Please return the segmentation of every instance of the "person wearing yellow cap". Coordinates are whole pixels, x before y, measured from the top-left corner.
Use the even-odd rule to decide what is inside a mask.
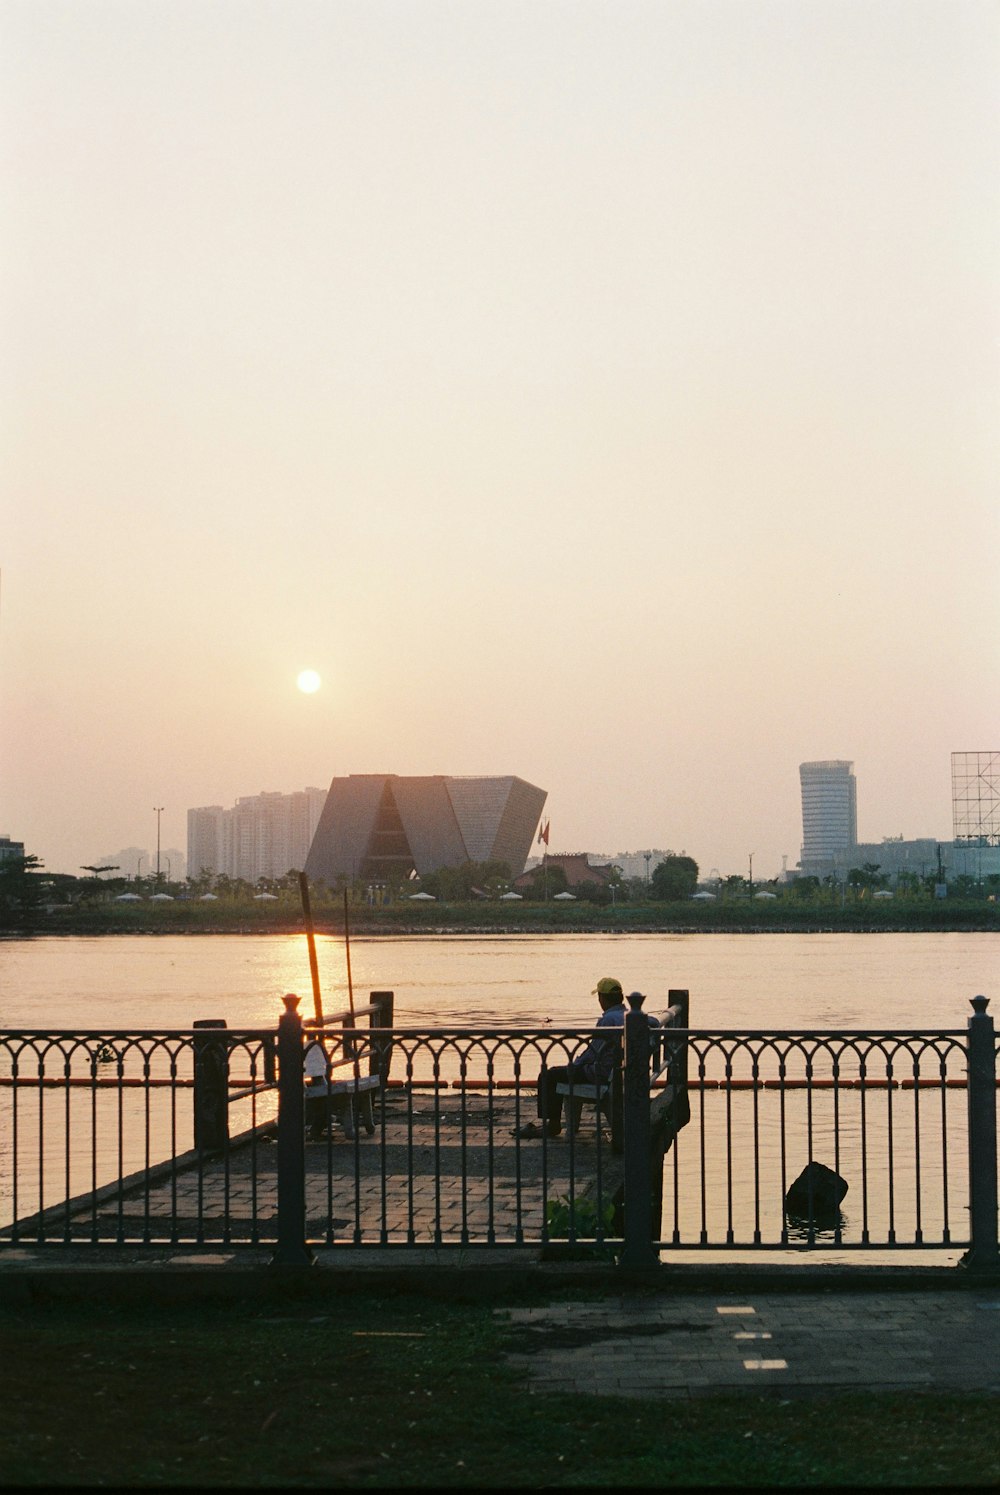
[[[517,1135],[526,1138],[541,1137],[545,1132],[551,1138],[559,1137],[561,1130],[563,1098],[556,1089],[561,1084],[603,1084],[610,1078],[619,1044],[612,1035],[595,1032],[595,1036],[585,1050],[568,1064],[543,1069],[539,1075],[537,1095],[538,1123],[530,1122],[520,1128]],[[617,978],[605,977],[598,982],[592,994],[597,995],[602,1011],[595,1028],[621,1030],[624,1026],[626,1011],[622,984]]]

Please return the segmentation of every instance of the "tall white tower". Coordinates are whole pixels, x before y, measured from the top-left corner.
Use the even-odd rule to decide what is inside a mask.
[[[803,838],[801,858],[802,871],[815,870],[809,865],[829,862],[838,855],[848,852],[857,845],[857,821],[856,784],[852,762],[841,760],[826,760],[801,764],[799,769],[802,801]]]

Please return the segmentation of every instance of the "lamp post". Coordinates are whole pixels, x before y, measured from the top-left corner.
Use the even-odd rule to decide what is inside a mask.
[[[644,857],[646,865],[646,886],[648,891],[650,879],[650,870],[651,852],[648,851],[644,853]]]
[[[153,807],[157,817],[157,840],[156,863],[156,878],[158,883],[160,878],[160,817],[164,807],[161,806],[157,807]]]
[[[752,851],[749,855],[749,894],[752,899],[753,896],[753,885],[752,866],[754,853]]]

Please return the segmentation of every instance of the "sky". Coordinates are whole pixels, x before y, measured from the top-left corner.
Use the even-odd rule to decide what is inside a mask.
[[[547,790],[552,852],[673,848],[709,868],[771,877],[801,853],[800,761],[849,758],[857,773],[859,837],[951,836],[950,753],[1000,748],[998,588],[1000,413],[1000,10],[989,0],[8,0],[0,0],[0,825],[54,871],[73,871],[116,846],[156,844],[185,845],[187,808],[320,784],[349,772],[515,774]],[[295,686],[305,667],[323,680],[312,695]]]

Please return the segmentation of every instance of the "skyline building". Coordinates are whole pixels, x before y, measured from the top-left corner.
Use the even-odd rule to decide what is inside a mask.
[[[308,877],[332,885],[339,879],[405,877],[421,875],[470,862],[505,861],[515,876],[523,869],[548,793],[517,777],[402,776],[391,774],[355,774],[333,778],[305,867]]]
[[[227,809],[219,805],[190,808],[187,815],[188,867],[194,879],[206,872],[214,876],[223,875],[255,883],[261,878],[281,878],[291,871],[303,870],[328,792],[315,786],[291,793],[267,792],[238,798],[234,806]]]
[[[831,870],[835,859],[857,847],[857,810],[856,787],[852,760],[822,760],[799,764],[803,833],[800,863],[802,874],[821,875]]]

